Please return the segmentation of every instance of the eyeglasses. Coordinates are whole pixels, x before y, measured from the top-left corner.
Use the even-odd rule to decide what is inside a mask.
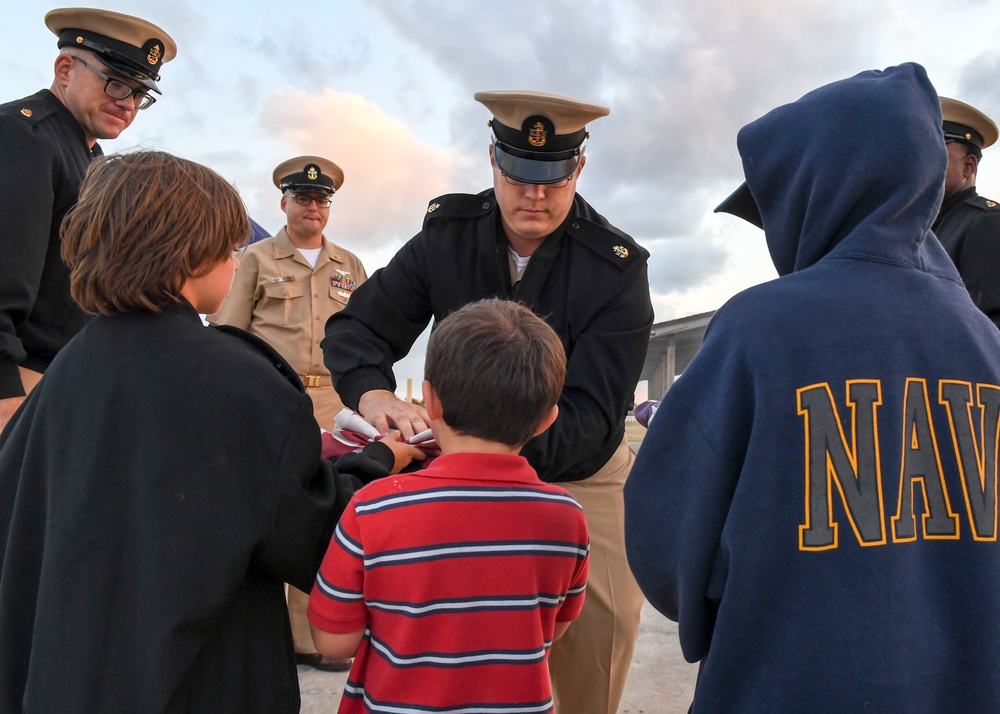
[[[316,197],[303,194],[285,194],[286,196],[292,198],[298,205],[305,206],[309,206],[314,200],[318,208],[329,208],[332,203],[332,198],[328,196]]]
[[[500,173],[508,184],[517,187],[522,187],[530,185],[538,185],[543,186],[546,188],[561,188],[567,186],[575,176],[576,170],[569,176],[563,179],[554,182],[534,184],[533,183],[520,181],[511,177],[502,171]]]
[[[156,98],[144,90],[135,89],[123,82],[113,78],[93,67],[77,56],[71,54],[72,58],[106,81],[104,89],[105,94],[117,100],[131,97],[135,108],[143,110],[155,103]]]

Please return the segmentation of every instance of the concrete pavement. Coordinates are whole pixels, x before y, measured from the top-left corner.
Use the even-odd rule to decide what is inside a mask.
[[[647,603],[642,610],[642,620],[634,657],[619,714],[685,714],[692,700],[697,667],[683,661],[677,637],[677,625],[658,613]],[[323,673],[306,666],[298,666],[302,705],[301,714],[330,714],[337,711],[347,673]]]

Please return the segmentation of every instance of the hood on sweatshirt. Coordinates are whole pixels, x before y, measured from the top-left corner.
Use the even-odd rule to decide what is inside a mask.
[[[938,96],[920,64],[908,63],[880,71],[872,70],[816,89],[795,102],[776,108],[739,131],[737,142],[747,183],[717,209],[738,215],[764,228],[769,252],[779,276],[802,270],[833,253],[853,253],[952,275],[955,269],[942,259],[942,250],[925,250],[926,239],[941,203],[947,161]]]

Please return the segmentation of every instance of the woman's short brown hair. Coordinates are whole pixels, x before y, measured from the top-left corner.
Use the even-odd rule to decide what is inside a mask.
[[[529,309],[517,303],[496,299],[489,299],[468,304],[445,318],[431,334],[425,362],[425,377],[433,387],[441,403],[444,423],[456,432],[511,446],[520,446],[528,441],[559,399],[565,379],[566,359],[563,345],[552,328]]]
[[[159,151],[138,151],[97,158],[88,170],[76,206],[68,213],[61,226],[63,259],[71,269],[71,295],[85,311],[101,315],[148,310],[154,312],[173,302],[180,302],[180,290],[187,278],[200,276],[229,257],[233,249],[246,241],[251,232],[248,214],[236,190],[214,171],[197,163]]]

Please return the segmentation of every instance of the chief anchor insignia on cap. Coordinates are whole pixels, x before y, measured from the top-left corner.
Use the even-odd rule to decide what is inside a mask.
[[[530,131],[528,140],[531,145],[537,147],[541,147],[545,145],[547,137],[547,132],[545,126],[542,121],[536,121],[533,127]]]
[[[283,162],[274,169],[272,179],[275,185],[284,192],[305,192],[333,194],[340,188],[344,180],[344,172],[333,162],[322,157],[314,156],[300,156]]]
[[[176,56],[176,45],[172,38],[161,28],[143,19],[110,11],[86,8],[63,8],[50,11],[45,16],[45,25],[59,38],[57,45],[60,49],[67,46],[78,47],[89,51],[104,65],[123,77],[127,77],[158,93],[162,93],[156,83],[160,80],[159,67]]]
[[[494,114],[489,126],[493,129],[493,157],[500,170],[510,178],[527,183],[540,184],[554,183],[570,177],[580,164],[584,152],[583,145],[589,135],[586,129],[587,122],[610,114],[609,108],[549,93],[526,90],[480,91],[473,96]]]

